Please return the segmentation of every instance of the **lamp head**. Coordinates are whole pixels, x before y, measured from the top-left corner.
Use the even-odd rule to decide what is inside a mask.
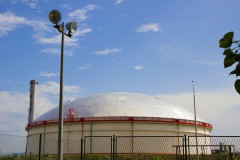
[[[75,33],[77,29],[77,25],[76,21],[72,21],[72,22],[66,24],[66,28],[69,32],[69,34],[74,34]]]
[[[57,10],[52,10],[49,14],[49,18],[50,22],[53,22],[51,23],[56,24],[60,22],[61,18],[61,13]]]

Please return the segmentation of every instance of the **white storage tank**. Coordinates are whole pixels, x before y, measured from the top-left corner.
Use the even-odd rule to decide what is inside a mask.
[[[182,136],[185,134],[188,136],[195,136],[194,118],[194,114],[180,106],[168,103],[157,97],[137,93],[119,92],[113,92],[109,93],[105,93],[92,95],[69,101],[63,105],[64,119],[63,136],[64,154],[75,154],[80,152],[80,140],[87,136],[169,136]],[[51,110],[45,113],[36,119],[27,126],[28,135],[27,152],[34,154],[38,145],[36,142],[37,137],[42,133],[42,145],[44,154],[57,154],[58,122],[58,118],[59,110],[57,106]],[[213,126],[197,116],[197,130],[199,136],[209,136]],[[152,154],[154,151],[152,148],[151,150]],[[208,139],[206,143],[210,143]]]

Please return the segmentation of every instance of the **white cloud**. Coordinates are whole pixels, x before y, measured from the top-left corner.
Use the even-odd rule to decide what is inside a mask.
[[[63,4],[59,6],[64,9],[72,10],[72,7],[68,4]]]
[[[1,125],[0,129],[0,133],[11,134],[16,134],[25,135],[25,131],[24,128],[27,123],[27,119],[29,100],[29,94],[26,94],[17,92],[13,92],[1,91],[0,94],[0,121]]]
[[[64,41],[64,45],[67,46],[77,46],[78,44],[78,39],[76,38],[81,37],[86,35],[86,34],[91,32],[93,30],[90,28],[79,28],[81,29],[77,30],[75,34],[70,38],[66,36],[65,35]],[[61,34],[57,34],[57,35],[51,37],[41,34],[36,34],[32,36],[34,37],[32,38],[34,38],[39,42],[37,43],[46,44],[60,44],[61,42],[62,35]],[[68,55],[70,56],[70,54],[68,51]]]
[[[44,31],[50,32],[51,30],[51,25],[50,27],[48,22],[46,22],[38,20],[29,20],[29,24],[32,28],[34,31],[41,33]]]
[[[34,2],[30,2],[29,5],[30,8],[35,9],[37,6],[38,5]]]
[[[84,65],[79,67],[79,69],[83,70],[87,70],[91,68],[92,67],[88,64],[86,64]]]
[[[150,32],[148,31],[156,32],[161,31],[164,29],[161,27],[162,26],[156,23],[148,23],[150,24],[146,24],[139,26],[136,30],[136,32]]]
[[[29,93],[13,92],[2,91],[1,93],[0,91],[0,121],[1,125],[0,129],[0,133],[11,134],[15,134],[24,135],[26,134],[25,127],[27,123],[29,104],[30,99],[29,98]],[[35,111],[35,117],[36,117],[45,112],[54,106],[53,104],[48,97],[41,96],[37,96]]]
[[[107,49],[95,51],[95,54],[100,55],[107,55],[115,53],[120,53],[121,51],[121,50],[114,48],[112,49]]]
[[[28,6],[33,9],[36,9],[38,5],[39,1],[38,3],[38,0],[11,0],[11,3],[14,4],[21,3]]]
[[[39,85],[38,89],[40,93],[44,93],[44,94],[46,93],[59,94],[59,87],[60,87],[59,83],[52,81],[48,81],[50,82],[47,82],[43,84]],[[68,92],[71,93],[75,92],[79,92],[80,88],[77,86],[72,86],[74,85],[68,86],[69,85],[64,85],[64,92]]]
[[[42,50],[42,52],[50,54],[59,55],[60,55],[60,49],[54,48],[49,48]]]
[[[92,29],[90,28],[80,28],[80,30],[79,28],[73,36],[85,36],[85,34],[92,32]]]
[[[47,23],[41,21],[35,20],[31,20],[27,19],[24,17],[16,16],[14,13],[10,12],[6,12],[2,14],[0,12],[0,37],[2,37],[8,35],[9,32],[13,31],[18,28],[24,26],[29,26],[33,28],[33,30],[38,31],[50,31],[49,26],[48,28]]]
[[[32,37],[37,40],[38,43],[45,44],[60,44],[61,42],[61,34],[56,34],[53,36],[48,36],[50,35],[45,32],[50,32],[54,29],[53,28],[49,26],[49,23],[39,20],[33,19],[35,20],[31,20],[24,17],[18,16],[11,12],[7,12],[3,13],[0,13],[0,38],[9,34],[9,32],[16,30],[18,28],[25,26],[31,27],[36,33]],[[79,28],[73,36],[74,37],[70,38],[66,37],[64,41],[65,42],[65,46],[78,46],[78,37],[80,37],[84,36],[88,33],[92,32],[92,29],[88,27],[82,28]],[[93,10],[95,7],[94,5],[90,5],[84,8],[87,11]],[[43,52],[48,53],[56,54],[56,50],[51,50],[45,49],[47,50],[43,50]],[[73,55],[71,51],[65,51],[65,55],[69,56]]]
[[[125,0],[116,0],[115,4],[119,4],[123,2]]]
[[[64,85],[64,90],[65,92],[74,93],[78,93],[80,89],[78,86],[70,85],[66,85],[65,87]]]
[[[61,42],[61,34],[56,35],[51,37],[45,37],[44,35],[36,34],[32,36],[34,37],[32,38],[35,38],[39,43],[44,44],[60,44]],[[65,46],[76,46],[77,44],[77,40],[78,42],[77,38],[71,37],[73,38],[65,38],[64,43]]]
[[[223,64],[219,62],[222,61],[221,57],[217,58],[213,55],[215,54],[209,55],[207,57],[203,54],[195,50],[191,50],[177,46],[178,47],[168,44],[164,44],[157,46],[158,50],[156,51],[163,55],[167,58],[175,61],[180,61],[193,64],[208,66],[219,66]],[[179,54],[180,53],[182,54]]]
[[[76,10],[73,12],[69,14],[69,17],[73,18],[71,19],[76,19],[78,21],[83,21],[87,19],[88,18],[87,13],[90,11],[97,9],[98,7],[99,6],[95,5],[90,4],[90,5],[84,7],[84,8]]]
[[[30,97],[29,99],[29,93],[15,92],[4,91],[0,91],[0,122],[1,126],[0,129],[0,133],[26,135],[25,127],[27,124],[28,113]],[[43,84],[39,84],[37,87],[36,101],[35,112],[35,117],[37,117],[42,114],[58,105],[59,95],[59,83],[54,82],[50,81]],[[80,89],[78,86],[70,85],[65,85],[64,88],[64,100],[65,102],[70,99],[78,98],[79,96]]]
[[[144,66],[142,65],[136,65],[138,66],[134,66],[134,69],[139,71],[144,69]]]
[[[27,107],[28,103],[28,100],[29,94],[24,94],[17,92],[9,92],[4,91],[0,92],[0,100],[1,112],[15,112],[17,111],[22,112],[26,112],[27,110],[25,106],[26,105]]]
[[[60,49],[54,48],[49,48],[41,50],[43,52],[49,54],[57,55],[61,55],[61,53]],[[71,52],[72,51],[64,50],[64,55],[67,56],[73,56],[73,53]]]
[[[40,76],[47,77],[47,78],[54,77],[58,76],[58,74],[56,73],[45,71],[43,72],[42,73],[41,71]]]
[[[227,91],[224,90],[220,91],[198,92],[196,92],[196,105],[197,115],[203,119],[204,119],[209,123],[213,124],[213,130],[212,134],[215,135],[237,135],[240,133],[240,129],[235,127],[240,125],[239,117],[240,111],[240,106],[239,95],[233,90],[230,91],[226,90]],[[178,94],[163,94],[158,96],[161,97],[161,98],[173,103],[180,105],[193,112],[193,106],[194,108],[193,99],[193,94],[191,93],[180,93]]]
[[[47,82],[38,86],[38,91],[43,94],[47,93],[58,94],[59,92],[59,84],[55,82],[51,81],[49,82]]]
[[[29,25],[29,22],[26,18],[22,17],[15,16],[13,13],[9,12],[6,12],[2,14],[0,12],[0,36],[4,36],[8,34],[8,32],[12,31],[21,26],[22,25]]]

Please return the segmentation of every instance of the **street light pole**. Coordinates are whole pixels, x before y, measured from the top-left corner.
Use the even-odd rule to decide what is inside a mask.
[[[61,46],[61,53],[60,70],[60,86],[59,103],[59,115],[58,138],[58,160],[62,160],[63,158],[63,97],[64,81],[64,22],[62,22],[61,29],[62,33]]]
[[[77,23],[74,21],[71,22],[66,24],[66,28],[68,31],[68,33],[65,33],[64,28],[64,22],[62,22],[62,25],[58,25],[61,19],[61,13],[57,10],[52,10],[49,14],[49,20],[54,24],[56,25],[52,26],[57,29],[62,34],[61,43],[61,52],[60,71],[60,84],[59,103],[59,111],[58,136],[58,148],[57,153],[58,155],[57,160],[62,160],[63,158],[63,97],[64,79],[64,37],[65,35],[71,38],[74,33],[76,32],[77,28]]]
[[[195,126],[195,130],[196,144],[196,148],[197,160],[199,160],[198,146],[198,142],[197,127],[196,112],[196,107],[195,98],[195,94],[194,81],[192,81],[193,85],[193,94],[194,108],[194,116]]]

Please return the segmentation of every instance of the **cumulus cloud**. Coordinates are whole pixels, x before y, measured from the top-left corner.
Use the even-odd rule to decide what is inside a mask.
[[[119,4],[123,2],[125,0],[116,0],[115,4]]]
[[[200,117],[213,125],[213,130],[212,134],[215,135],[237,135],[240,133],[240,129],[234,126],[239,126],[240,124],[239,120],[238,119],[240,112],[240,106],[239,95],[233,91],[224,90],[222,91],[197,92],[196,95],[196,105],[197,115]],[[193,106],[194,108],[193,99],[193,94],[191,93],[181,93],[177,94],[167,94],[157,95],[163,99],[176,104],[180,105],[193,112]]]
[[[56,35],[51,37],[47,37],[44,35],[38,34],[36,34],[32,37],[36,39],[38,43],[45,44],[60,44],[61,42],[61,34]],[[77,38],[73,37],[71,38],[65,38],[64,43],[65,46],[76,46],[77,44],[77,40],[78,42]]]
[[[59,6],[64,9],[72,10],[72,7],[68,4],[63,4]]]
[[[88,18],[87,13],[90,11],[97,9],[99,7],[96,5],[91,4],[89,5],[88,5],[81,9],[76,10],[70,13],[69,16],[70,17],[73,19],[77,19],[76,20],[81,22],[82,21],[86,20]]]
[[[222,61],[222,59],[218,58],[217,58],[213,55],[208,55],[208,57],[207,57],[203,54],[195,50],[190,50],[186,48],[178,47],[174,46],[170,44],[162,44],[158,46],[158,51],[167,58],[176,61],[180,61],[193,64],[208,66],[218,66],[223,64],[219,62]],[[179,54],[180,53],[182,54]]]
[[[27,126],[27,121],[29,105],[30,98],[29,97],[29,93],[18,92],[10,91],[0,91],[0,122],[1,126],[0,129],[0,133],[25,135],[26,134],[25,129],[26,124]],[[51,81],[41,84],[40,83],[37,87],[36,101],[35,112],[35,117],[37,117],[42,114],[58,105],[59,95],[59,83],[54,82]],[[64,88],[65,95],[64,96],[64,100],[65,102],[70,99],[78,98],[80,90],[81,89],[77,86],[71,85],[65,85]]]
[[[6,12],[2,14],[0,12],[0,36],[4,36],[8,34],[8,32],[12,31],[21,26],[22,25],[29,25],[29,21],[25,18],[23,17],[15,16],[14,13],[8,12]]]
[[[29,94],[21,93],[17,92],[13,92],[1,91],[0,94],[0,124],[1,122],[0,133],[10,134],[15,133],[17,133],[23,135],[25,134],[24,128],[27,123],[27,118],[29,99]],[[16,129],[20,129],[21,130],[16,130]]]
[[[34,33],[33,38],[37,40],[38,43],[45,44],[60,44],[61,42],[61,34],[56,34],[53,36],[49,36],[49,32],[51,32],[55,29],[49,26],[49,22],[47,22],[35,19],[30,19],[20,16],[15,15],[13,12],[6,12],[4,13],[0,13],[0,37],[7,36],[10,32],[15,30],[21,27],[26,27],[24,26],[30,27],[36,32]],[[65,38],[65,46],[78,46],[78,37],[80,37],[84,36],[89,33],[93,31],[90,27],[80,27],[76,32],[72,38]],[[97,8],[97,6],[93,5],[89,5],[85,7],[80,11],[83,11],[86,18],[81,19],[81,21],[87,19],[87,15],[86,17],[87,12],[88,12]],[[56,50],[45,50],[42,52],[47,52],[49,53],[56,54]],[[65,55],[70,56],[72,56],[72,52],[66,50]],[[77,12],[74,13],[69,15],[73,17],[75,16],[78,17]]]
[[[88,64],[87,64],[80,66],[79,69],[83,70],[87,70],[91,68],[92,67]]]
[[[58,74],[53,72],[43,71],[45,72],[41,72],[40,75],[41,76],[49,78],[58,76]]]
[[[47,82],[43,84],[39,85],[39,92],[44,93],[49,93],[58,94],[59,92],[59,85],[60,87],[59,83],[52,81],[48,81],[50,82]],[[64,88],[64,92],[78,92],[80,88],[77,86],[70,85],[72,86],[65,85]]]
[[[0,38],[9,34],[9,32],[13,31],[20,27],[25,26],[29,26],[37,33],[32,36],[37,40],[37,42],[44,44],[60,44],[61,42],[61,34],[49,37],[47,33],[45,36],[45,32],[49,32],[53,30],[49,25],[48,23],[40,20],[31,20],[21,16],[17,16],[12,12],[7,12],[3,13],[0,13]],[[92,29],[88,27],[83,27],[78,29],[72,38],[65,38],[65,45],[68,46],[76,46],[77,44],[77,37],[85,36],[87,33],[92,32]],[[90,7],[86,7],[90,9],[91,9],[91,5]]]
[[[54,48],[49,48],[42,50],[42,52],[50,54],[59,55],[60,55],[60,49]]]
[[[39,1],[37,0],[11,0],[11,3],[14,4],[21,3],[28,6],[33,9],[36,9],[38,5]]]
[[[28,112],[30,99],[29,98],[29,93],[28,93],[2,91],[0,93],[0,121],[1,125],[0,129],[0,133],[11,134],[15,134],[24,135],[26,134],[25,130],[25,126],[27,125]],[[37,100],[35,110],[35,117],[36,117],[53,107],[54,105],[48,97],[41,96],[37,96]]]
[[[120,53],[121,51],[121,50],[114,48],[112,49],[107,49],[95,51],[95,54],[100,55],[107,55],[115,53]]]
[[[78,29],[74,35],[75,36],[81,36],[79,37],[84,36],[88,33],[92,32],[92,29],[88,27],[86,28],[80,28],[79,31]]]
[[[61,50],[57,48],[48,48],[46,49],[40,50],[44,53],[56,55],[61,55]],[[64,55],[67,56],[73,56],[73,53],[71,51],[65,50],[64,51]]]
[[[139,26],[136,30],[136,32],[150,32],[148,31],[156,32],[161,31],[164,29],[161,27],[162,26],[156,23],[148,23],[150,24],[146,24]]]
[[[78,45],[77,41],[78,43],[78,37],[81,37],[86,35],[87,33],[92,32],[92,29],[88,27],[86,28],[81,28],[78,30],[76,32],[71,38],[68,38],[68,37],[64,39],[64,45],[67,46],[76,46]],[[41,34],[34,34],[36,35],[32,35],[34,36],[32,37],[36,39],[38,43],[45,44],[60,44],[61,42],[62,35],[60,34],[58,34],[54,36],[48,36]]]
[[[134,69],[139,71],[144,69],[144,66],[142,65],[137,65],[133,67],[135,68]]]
[[[36,20],[30,20],[24,17],[18,16],[11,12],[6,12],[4,13],[0,13],[0,37],[2,37],[8,35],[9,32],[13,31],[18,28],[24,26],[29,26],[33,28],[33,30],[38,31],[49,31],[49,27],[46,26],[48,25],[44,22]]]

